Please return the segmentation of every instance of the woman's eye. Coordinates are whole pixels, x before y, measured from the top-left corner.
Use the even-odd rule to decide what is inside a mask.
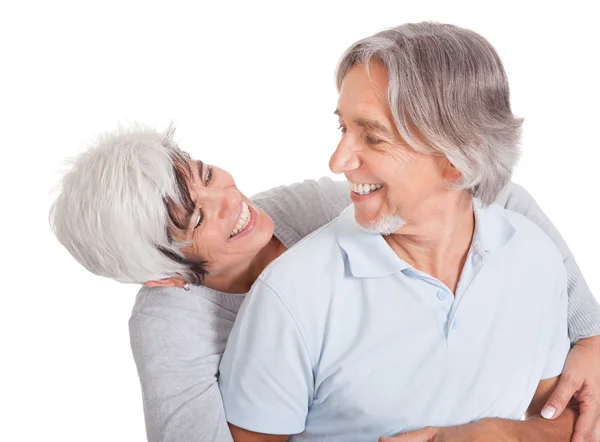
[[[211,183],[213,178],[213,167],[208,167],[207,175],[205,181],[205,185],[207,185]]]
[[[340,133],[345,134],[347,129],[343,126],[341,125],[337,128],[342,132]]]
[[[201,209],[198,214],[198,217],[194,228],[196,229],[196,228],[200,227],[203,221],[204,215],[203,217],[203,212]]]

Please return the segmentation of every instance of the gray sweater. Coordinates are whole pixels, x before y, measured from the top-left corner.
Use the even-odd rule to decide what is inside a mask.
[[[141,383],[147,436],[150,442],[196,441],[201,442],[219,441],[232,441],[225,416],[218,386],[218,367],[225,345],[244,295],[222,293],[202,286],[192,286],[190,292],[175,288],[143,287],[138,293],[129,324],[131,346]],[[275,234],[289,249],[302,238],[335,218],[350,203],[348,183],[322,178],[318,181],[310,180],[289,186],[281,186],[255,196],[252,201],[274,219]],[[529,194],[520,186],[511,182],[498,198],[496,202],[510,210],[523,214],[543,229],[561,250],[568,276],[569,312],[569,333],[573,343],[581,338],[600,334],[600,307],[590,291],[570,251],[559,233]]]

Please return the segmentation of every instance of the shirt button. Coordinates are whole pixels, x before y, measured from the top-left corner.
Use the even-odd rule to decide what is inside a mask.
[[[443,291],[438,291],[437,294],[438,299],[441,300],[445,300],[447,297],[447,293]]]
[[[452,327],[453,329],[457,329],[458,327],[458,323],[456,319],[452,322]]]
[[[474,254],[473,256],[473,260],[477,262],[481,260],[481,256],[478,254]]]

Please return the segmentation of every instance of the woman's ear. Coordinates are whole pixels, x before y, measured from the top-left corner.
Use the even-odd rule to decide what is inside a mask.
[[[176,287],[183,288],[183,284],[186,282],[182,279],[177,277],[173,277],[169,278],[163,278],[165,279],[147,281],[143,284],[149,287]]]

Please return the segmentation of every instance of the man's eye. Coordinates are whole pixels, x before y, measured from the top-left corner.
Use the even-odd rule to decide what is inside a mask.
[[[337,128],[342,132],[340,133],[345,134],[347,130],[346,127],[345,127],[341,125]]]
[[[196,229],[196,228],[200,227],[203,221],[203,217],[204,219],[202,208],[199,212],[197,220],[194,228]]]
[[[365,138],[366,142],[369,144],[378,144],[382,141],[380,140],[367,135]]]

